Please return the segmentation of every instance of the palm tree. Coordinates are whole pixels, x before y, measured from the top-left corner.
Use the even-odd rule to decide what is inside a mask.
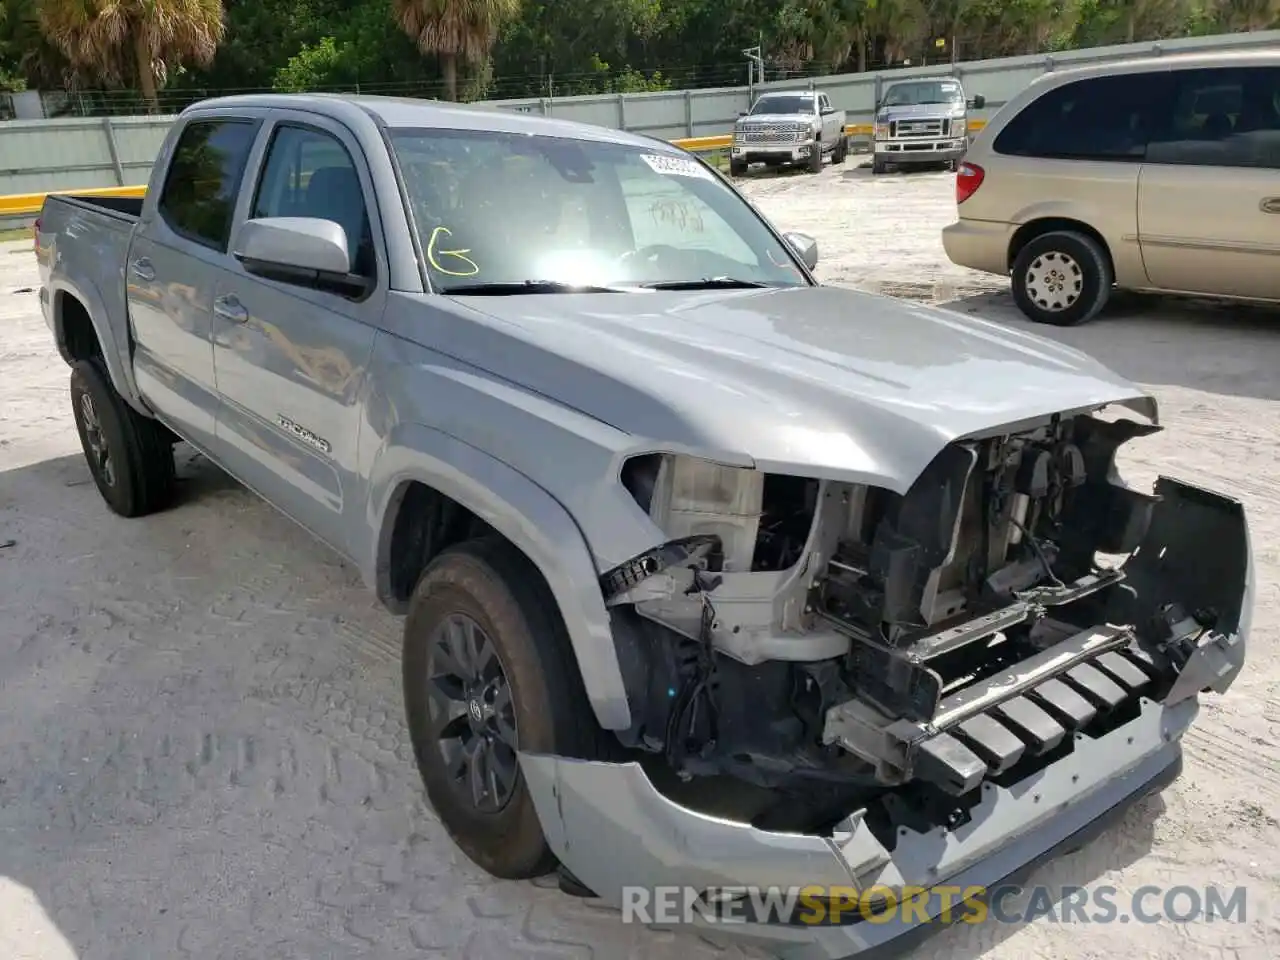
[[[207,67],[225,33],[224,11],[221,0],[38,0],[38,19],[44,35],[63,52],[73,65],[87,69],[105,83],[115,84],[134,77],[150,111],[157,108],[157,86],[165,81],[172,67],[188,62]]]
[[[393,0],[393,13],[398,24],[424,54],[436,54],[439,58],[449,100],[456,101],[458,92],[457,69],[459,60],[473,64],[483,62],[488,55],[502,26],[517,16],[520,9],[520,0]]]

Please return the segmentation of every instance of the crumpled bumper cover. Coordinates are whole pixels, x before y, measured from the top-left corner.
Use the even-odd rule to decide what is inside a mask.
[[[992,886],[1044,856],[1143,790],[1181,760],[1180,739],[1199,711],[1194,696],[1171,706],[1143,699],[1139,716],[1097,739],[1080,734],[1074,752],[1007,789],[988,782],[968,824],[951,831],[940,826],[927,833],[906,832],[890,854],[855,815],[832,837],[768,832],[682,807],[658,793],[639,765],[583,761],[547,755],[521,754],[522,768],[549,843],[566,867],[605,902],[621,908],[626,887],[752,887],[764,890],[822,886],[865,889],[872,887]],[[885,922],[814,926],[699,920],[720,935],[762,946],[789,960],[832,960],[887,948],[922,925],[896,916]],[[930,909],[941,909],[941,900],[931,897]]]

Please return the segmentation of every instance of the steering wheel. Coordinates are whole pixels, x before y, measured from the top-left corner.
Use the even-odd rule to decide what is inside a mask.
[[[686,252],[668,244],[657,243],[649,245],[638,249],[626,252],[619,257],[617,262],[621,265],[637,260],[643,260],[654,264],[667,256],[682,258],[686,256]]]

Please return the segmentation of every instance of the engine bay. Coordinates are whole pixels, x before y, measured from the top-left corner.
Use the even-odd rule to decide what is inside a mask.
[[[1082,414],[948,444],[903,494],[859,484],[768,474],[679,456],[649,455],[629,460],[621,479],[669,541],[603,580],[636,719],[623,744],[663,759],[676,785],[721,776],[762,789],[785,827],[810,827],[827,802],[846,810],[851,798],[891,793],[900,808],[904,786],[951,811],[986,778],[1020,776],[1072,745],[1075,733],[1116,725],[1145,697],[1161,697],[1205,631],[1233,626],[1247,551],[1243,523],[1215,500],[1197,513],[1185,484],[1143,493],[1124,485],[1114,466],[1120,445],[1159,426]],[[1200,582],[1166,564],[1169,545],[1211,542],[1216,537],[1218,572]]]

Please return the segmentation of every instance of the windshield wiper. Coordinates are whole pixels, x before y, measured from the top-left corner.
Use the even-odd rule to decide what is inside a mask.
[[[493,282],[458,284],[440,288],[442,294],[457,294],[503,296],[531,294],[578,293],[619,293],[628,292],[626,288],[573,283],[549,280],[526,280],[510,282]]]
[[[765,283],[723,276],[716,277],[686,280],[677,280],[646,282],[638,285],[646,288],[661,290],[691,290],[724,288],[729,289],[765,288],[771,286]]]

